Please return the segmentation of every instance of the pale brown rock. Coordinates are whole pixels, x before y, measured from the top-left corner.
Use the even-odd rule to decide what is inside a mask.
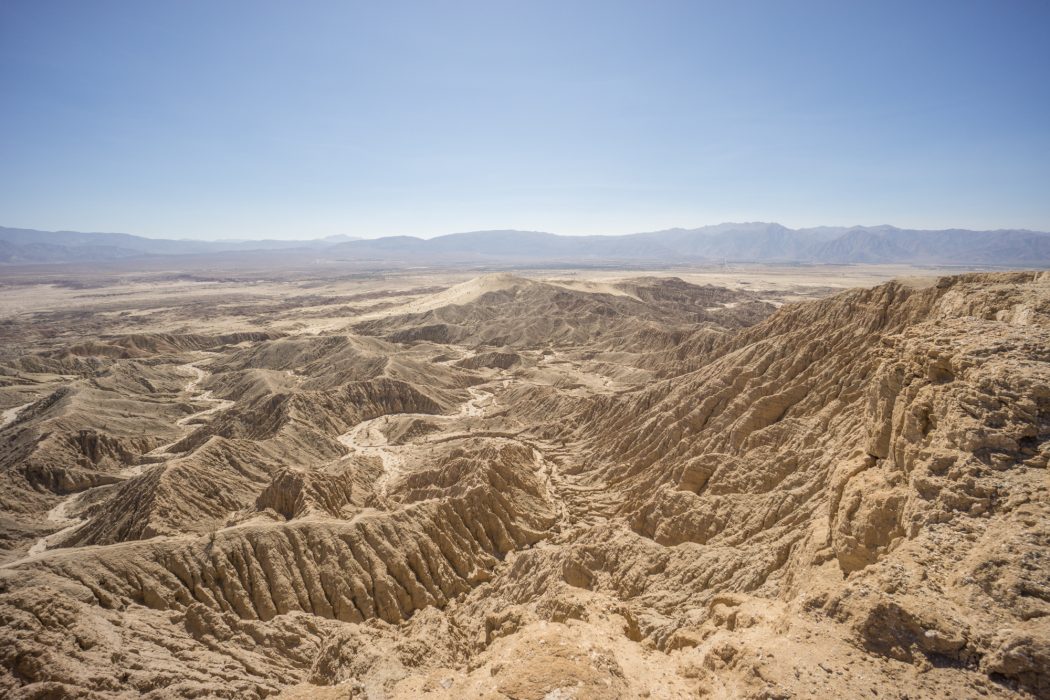
[[[147,319],[48,312],[10,319],[25,340],[0,356],[5,423],[0,429],[0,695],[7,697],[447,698],[599,698],[1050,697],[1050,273],[967,274],[921,284],[890,282],[798,302],[799,290],[745,291],[652,277],[623,280],[520,277],[501,273],[474,280],[436,280],[333,283],[323,298],[306,284],[294,295],[251,298],[252,323],[202,300],[187,319],[167,303]]]

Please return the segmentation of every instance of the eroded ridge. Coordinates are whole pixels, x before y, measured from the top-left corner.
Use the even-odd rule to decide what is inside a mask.
[[[0,692],[11,697],[633,698],[638,697],[1047,697],[1050,693],[1050,481],[1050,274],[974,274],[804,296],[799,290],[731,289],[666,278],[521,277],[502,273],[466,281],[320,296],[307,284],[300,298],[255,301],[251,331],[241,325],[242,307],[199,314],[193,332],[162,303],[146,322],[130,312],[105,330],[61,312],[14,319],[26,340],[3,356],[0,497],[5,525],[0,564]]]

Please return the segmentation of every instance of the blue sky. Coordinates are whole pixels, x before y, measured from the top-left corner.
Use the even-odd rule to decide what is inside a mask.
[[[1050,227],[1050,1],[805,2],[525,1],[429,2],[176,2],[5,0],[0,10],[0,226],[128,232],[151,236],[213,238],[421,235],[492,228],[516,228],[571,233],[619,233],[740,220],[778,221],[790,226],[890,223],[915,227]]]

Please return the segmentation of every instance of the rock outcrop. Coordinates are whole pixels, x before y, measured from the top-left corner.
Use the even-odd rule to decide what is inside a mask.
[[[387,294],[341,327],[295,336],[275,329],[232,333],[85,334],[64,345],[46,338],[4,363],[12,375],[32,373],[16,392],[0,386],[12,417],[0,428],[4,563],[0,567],[0,693],[13,697],[633,698],[638,697],[1050,697],[1050,273],[996,273],[948,277],[922,284],[896,282],[773,307],[767,295],[651,278],[602,283],[497,275],[392,302]]]

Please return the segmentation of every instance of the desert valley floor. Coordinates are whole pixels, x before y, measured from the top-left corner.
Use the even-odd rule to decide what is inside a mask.
[[[905,268],[767,268],[696,271],[550,270],[487,273],[442,271],[253,274],[4,274],[0,289],[0,695],[15,698],[479,698],[529,700],[632,698],[1050,698],[1050,272],[944,274]]]

